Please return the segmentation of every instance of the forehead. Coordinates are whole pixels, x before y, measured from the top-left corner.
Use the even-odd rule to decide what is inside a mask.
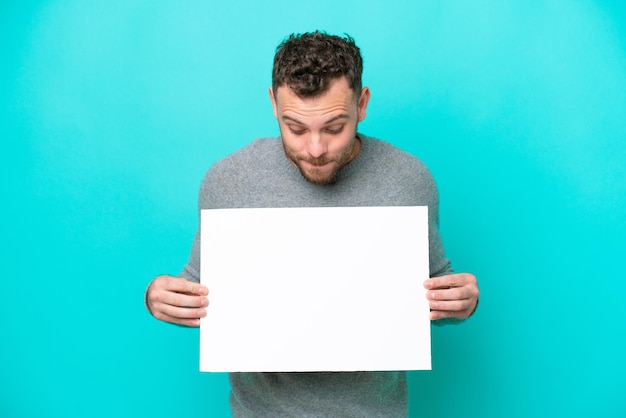
[[[285,114],[293,113],[302,116],[320,116],[338,112],[348,113],[356,109],[357,100],[345,77],[332,81],[328,90],[317,96],[303,98],[295,94],[292,89],[287,86],[280,86],[276,92],[276,104],[280,113]]]

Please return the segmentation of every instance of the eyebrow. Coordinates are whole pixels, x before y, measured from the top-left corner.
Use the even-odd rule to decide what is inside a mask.
[[[348,119],[350,115],[346,114],[340,114],[326,121],[325,121],[323,125],[327,125],[336,121],[340,119]],[[302,122],[295,118],[288,116],[282,116],[283,121],[290,121],[300,125],[306,126],[306,124]]]

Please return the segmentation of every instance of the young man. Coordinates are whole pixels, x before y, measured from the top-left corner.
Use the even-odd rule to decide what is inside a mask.
[[[430,278],[424,282],[430,304],[432,320],[468,318],[476,308],[479,294],[475,277],[469,273],[454,274],[444,252],[438,228],[438,198],[435,183],[428,170],[419,160],[387,143],[365,136],[357,131],[358,123],[365,118],[370,92],[361,82],[362,60],[359,49],[350,37],[343,38],[315,32],[290,37],[278,47],[274,60],[270,98],[282,135],[278,138],[257,140],[211,167],[202,182],[199,198],[199,209],[220,208],[383,206],[429,206]],[[391,372],[309,373],[231,373],[230,378],[232,388],[231,405],[234,416],[406,416],[408,400],[405,371]],[[162,321],[195,327],[206,314],[209,290],[200,284],[199,231],[195,238],[189,261],[178,277],[160,276],[152,281],[146,293],[146,303],[153,316]],[[322,250],[319,254],[303,254],[303,268],[315,268],[324,271],[324,259]]]

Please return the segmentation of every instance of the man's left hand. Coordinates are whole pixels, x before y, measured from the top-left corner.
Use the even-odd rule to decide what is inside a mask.
[[[430,315],[430,320],[437,320],[445,318],[467,319],[475,310],[478,302],[479,292],[476,277],[468,273],[460,273],[430,278],[424,282],[424,287],[428,289],[427,296],[431,310]]]

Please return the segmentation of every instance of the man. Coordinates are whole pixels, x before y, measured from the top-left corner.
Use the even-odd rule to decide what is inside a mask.
[[[281,133],[280,138],[258,140],[211,166],[202,183],[199,196],[199,208],[389,206],[421,205],[429,208],[430,277],[424,284],[431,309],[430,320],[465,319],[475,311],[479,293],[475,277],[470,274],[454,274],[444,253],[438,228],[438,199],[435,184],[427,168],[416,158],[388,144],[357,132],[358,123],[365,118],[371,90],[361,84],[362,60],[359,49],[350,37],[343,38],[317,32],[291,36],[278,47],[274,60],[270,98]],[[233,416],[406,416],[408,399],[405,372],[318,373],[234,373],[230,375]],[[167,322],[195,327],[206,314],[209,289],[199,284],[200,271],[199,250],[200,236],[197,232],[189,260],[179,277],[161,276],[152,281],[146,293],[146,304],[154,317]],[[324,271],[324,256],[322,251],[318,254],[303,254],[302,268],[315,268]]]

